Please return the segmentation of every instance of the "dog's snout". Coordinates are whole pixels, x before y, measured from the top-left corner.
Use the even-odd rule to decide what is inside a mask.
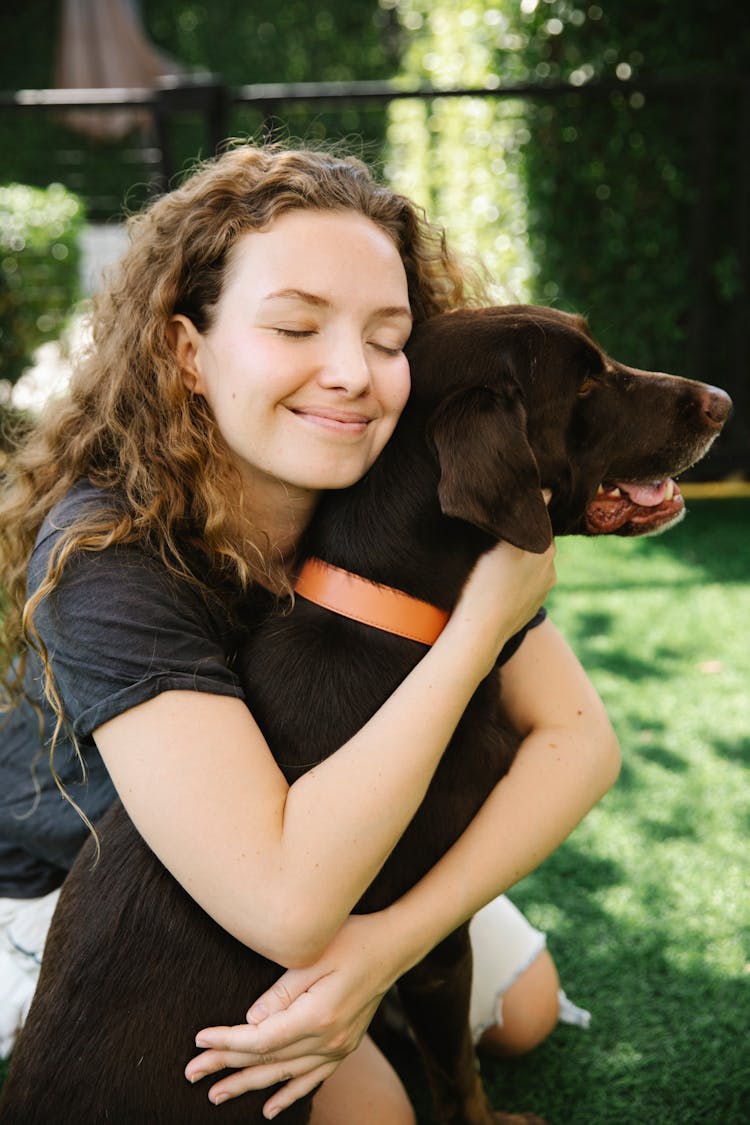
[[[721,428],[727,419],[732,409],[732,401],[728,394],[719,388],[706,385],[701,389],[700,398],[701,409],[710,425],[716,428]]]

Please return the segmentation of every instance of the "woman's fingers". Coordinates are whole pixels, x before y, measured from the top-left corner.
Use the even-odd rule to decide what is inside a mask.
[[[263,1066],[286,1065],[290,1060],[282,1058],[276,1053],[266,1055],[254,1053],[217,1049],[206,1051],[192,1059],[185,1069],[185,1075],[189,1081],[194,1082],[225,1069],[243,1070],[253,1068],[260,1070]],[[300,1058],[303,1053],[298,1050],[297,1054]]]
[[[272,986],[255,1001],[247,1012],[246,1020],[250,1023],[259,1023],[270,1016],[279,1014],[290,1010],[293,1006],[315,982],[317,978],[313,971],[298,969],[288,970],[274,982]]]
[[[329,990],[316,989],[302,993],[289,1008],[270,1014],[260,1022],[226,1027],[203,1028],[196,1036],[196,1046],[234,1051],[245,1051],[257,1055],[278,1054],[288,1048],[298,1054],[305,1043],[316,1044],[321,1054],[346,1052],[349,1037],[345,1031],[351,1021],[350,1014],[338,995],[329,995]],[[354,1046],[361,1037],[361,1032],[353,1041]],[[372,1013],[368,1012],[365,1028]]]
[[[269,1088],[294,1079],[301,1080],[312,1071],[316,1071],[322,1066],[322,1060],[315,1058],[305,1058],[286,1063],[276,1062],[235,1071],[212,1086],[208,1092],[209,1100],[215,1104],[241,1095],[249,1091]]]
[[[271,1015],[288,1010],[305,989],[310,982],[309,977],[298,970],[290,970],[285,973],[264,993],[256,1000],[248,1011],[246,1017],[248,1024],[256,1024],[262,1022]]]
[[[260,1023],[244,1024],[228,1027],[215,1027],[202,1029],[197,1035],[195,1042],[198,1047],[232,1051],[246,1052],[256,1056],[275,1054],[289,1048],[299,1055],[301,1047],[308,1041],[319,1044],[325,1039],[333,1023],[331,1019],[324,1018],[317,1009],[308,1010],[311,1006],[302,998],[294,1008],[269,1016]]]
[[[326,1063],[302,1076],[289,1081],[269,1099],[263,1108],[264,1116],[268,1119],[272,1119],[283,1110],[289,1108],[293,1103],[314,1090],[335,1071],[335,1063]]]
[[[311,1057],[340,1059],[356,1046],[361,1035],[354,1035],[346,1025],[340,1027],[337,1020],[327,1012],[324,1016],[317,1009],[312,1012],[282,1012],[268,1018],[261,1024],[206,1028],[196,1036],[196,1045],[205,1049],[188,1063],[185,1074],[190,1082],[227,1067],[238,1068],[259,1068],[267,1064],[287,1063]]]
[[[284,1064],[309,1056],[329,1057],[329,1052],[322,1049],[318,1038],[309,1038],[284,1046],[269,1048],[268,1050],[244,1049],[236,1043],[219,1043],[191,1059],[185,1070],[185,1077],[192,1082],[227,1068],[237,1069],[256,1068],[269,1065]]]
[[[216,1105],[254,1090],[265,1089],[285,1083],[281,1090],[275,1092],[264,1110],[265,1115],[269,1116],[268,1109],[278,1112],[311,1091],[335,1070],[336,1063],[313,1055],[283,1062],[271,1061],[236,1070],[208,1089],[208,1099]],[[227,1055],[222,1064],[214,1068],[218,1070],[238,1065]],[[207,1072],[193,1076],[192,1082],[208,1076]]]

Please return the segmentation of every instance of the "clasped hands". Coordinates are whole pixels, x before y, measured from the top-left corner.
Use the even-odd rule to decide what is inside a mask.
[[[359,1045],[385,992],[402,971],[386,964],[379,938],[383,931],[381,915],[350,915],[317,962],[305,968],[288,970],[249,1008],[245,1025],[204,1028],[196,1035],[196,1046],[206,1049],[188,1063],[184,1076],[193,1083],[228,1068],[235,1071],[209,1087],[208,1098],[215,1105],[251,1090],[264,1089],[284,1082],[263,1107],[264,1116],[269,1120],[314,1089],[334,1072],[339,1063]]]

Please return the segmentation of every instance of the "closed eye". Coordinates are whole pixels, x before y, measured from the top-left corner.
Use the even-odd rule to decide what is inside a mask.
[[[294,329],[279,327],[275,327],[272,329],[275,334],[288,338],[295,339],[300,339],[309,337],[315,334],[315,329]]]
[[[397,356],[403,353],[403,346],[391,346],[375,341],[370,341],[370,346],[383,353],[390,356]]]
[[[577,392],[578,397],[586,397],[594,390],[597,384],[595,379],[590,376],[586,376],[580,385]]]

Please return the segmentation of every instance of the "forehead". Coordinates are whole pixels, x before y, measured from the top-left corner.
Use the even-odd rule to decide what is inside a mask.
[[[375,286],[389,286],[406,292],[406,275],[398,249],[387,232],[368,218],[353,210],[327,211],[299,209],[282,213],[263,229],[245,232],[239,236],[228,256],[225,287],[239,277],[246,283],[252,280],[257,287],[298,288],[316,292],[320,289],[346,287],[355,282],[357,290]]]

